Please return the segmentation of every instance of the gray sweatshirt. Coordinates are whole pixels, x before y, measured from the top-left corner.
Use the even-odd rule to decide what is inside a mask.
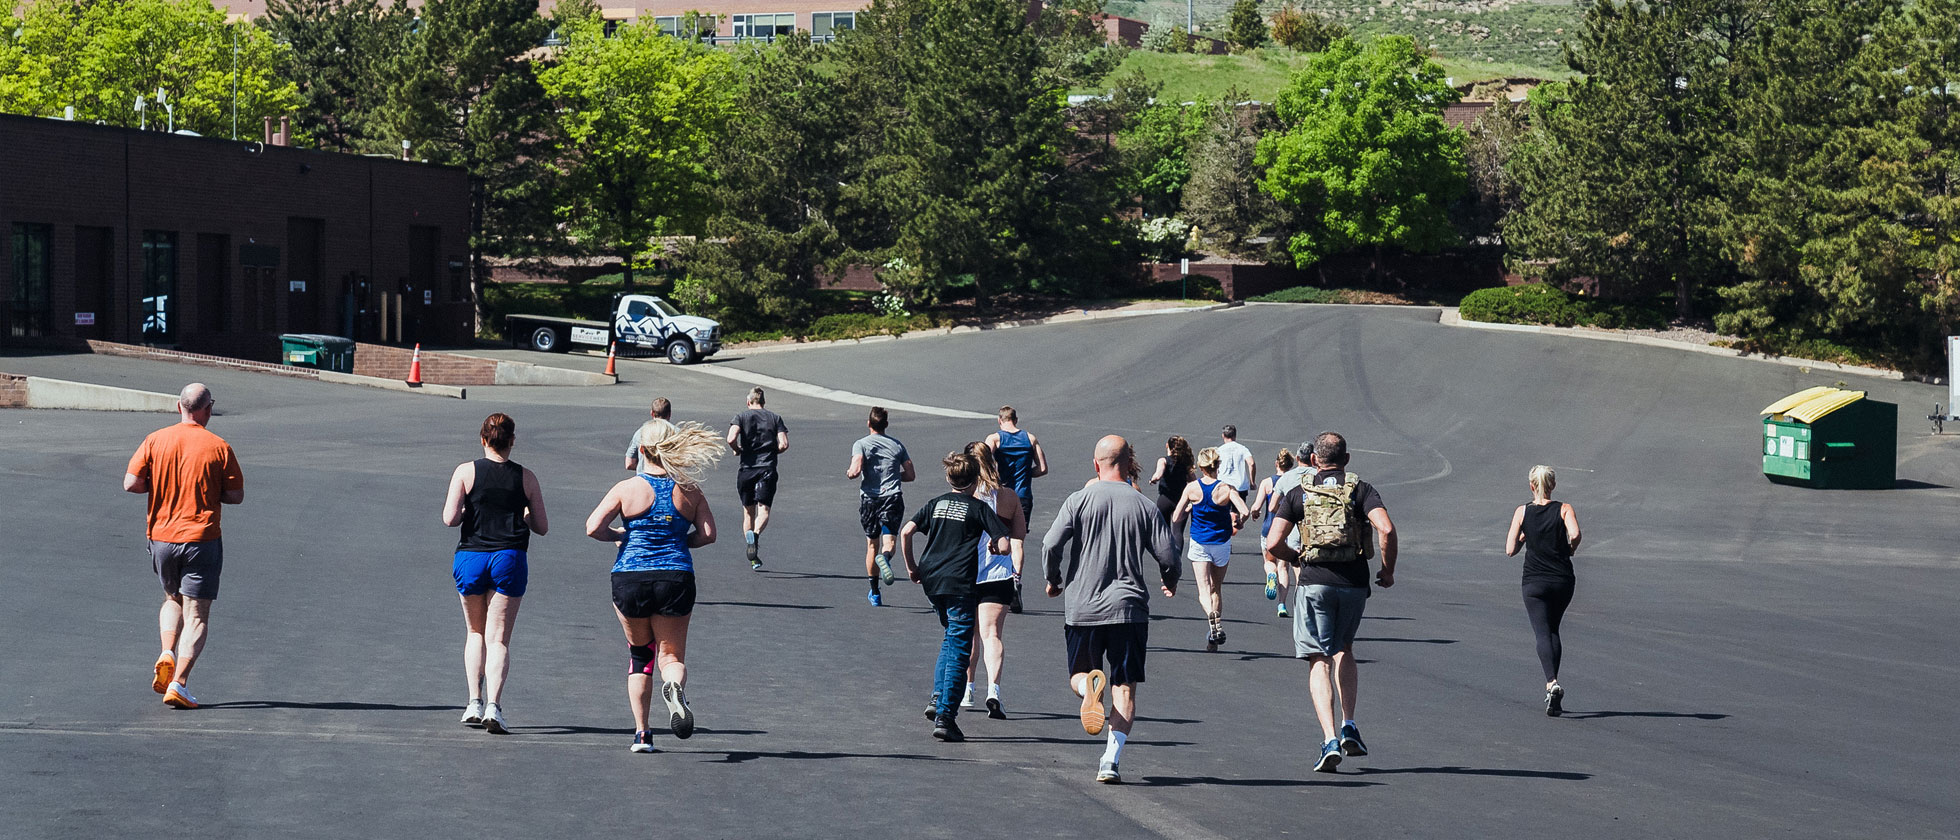
[[[1141,622],[1149,621],[1149,585],[1145,579],[1146,562],[1155,562],[1164,586],[1175,587],[1181,570],[1178,546],[1170,527],[1151,501],[1123,482],[1097,481],[1066,498],[1043,542],[1045,579],[1051,584],[1065,587],[1065,623],[1078,626]]]

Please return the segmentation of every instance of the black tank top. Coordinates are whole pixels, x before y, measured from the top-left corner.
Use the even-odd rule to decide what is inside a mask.
[[[523,515],[529,502],[523,484],[523,467],[513,462],[499,462],[484,458],[474,461],[474,482],[464,500],[459,551],[527,550],[530,532]]]
[[[1159,478],[1157,505],[1166,518],[1173,512],[1190,480],[1190,467],[1188,463],[1180,465],[1173,459],[1167,459],[1164,474]]]
[[[1526,504],[1521,530],[1525,544],[1525,558],[1523,564],[1523,576],[1524,580],[1575,581],[1575,574],[1571,559],[1571,550],[1562,517],[1563,503],[1551,501],[1544,505]]]

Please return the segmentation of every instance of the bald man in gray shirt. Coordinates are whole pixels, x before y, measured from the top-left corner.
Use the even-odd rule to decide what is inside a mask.
[[[1153,504],[1128,483],[1127,477],[1135,473],[1134,452],[1125,439],[1112,435],[1100,439],[1095,450],[1096,479],[1064,501],[1044,542],[1044,568],[1049,598],[1065,594],[1065,630],[1073,691],[1083,698],[1080,713],[1085,733],[1102,734],[1105,721],[1102,693],[1106,686],[1112,689],[1107,744],[1096,779],[1104,783],[1120,783],[1118,763],[1135,718],[1135,685],[1143,681],[1149,610],[1149,588],[1145,579],[1146,559],[1158,566],[1163,596],[1173,598],[1181,569],[1175,535]]]

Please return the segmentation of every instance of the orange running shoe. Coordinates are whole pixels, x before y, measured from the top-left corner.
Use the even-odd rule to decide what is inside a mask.
[[[1083,696],[1080,712],[1081,723],[1085,732],[1090,735],[1097,735],[1102,733],[1105,721],[1105,714],[1102,695],[1107,683],[1107,678],[1101,669],[1090,670],[1087,676],[1087,691]]]
[[[153,691],[158,694],[164,694],[174,677],[175,663],[174,656],[171,652],[165,651],[156,660],[154,668]]]
[[[190,694],[186,686],[181,683],[172,682],[166,690],[163,700],[164,704],[179,709],[198,709],[199,705],[195,697]]]

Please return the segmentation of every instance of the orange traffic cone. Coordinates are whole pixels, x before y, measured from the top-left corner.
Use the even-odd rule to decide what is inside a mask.
[[[616,367],[616,341],[608,345],[609,347],[606,366],[604,372],[605,375],[617,378]]]
[[[412,385],[422,385],[422,380],[419,343],[415,345],[411,363],[411,368],[406,383]]]

